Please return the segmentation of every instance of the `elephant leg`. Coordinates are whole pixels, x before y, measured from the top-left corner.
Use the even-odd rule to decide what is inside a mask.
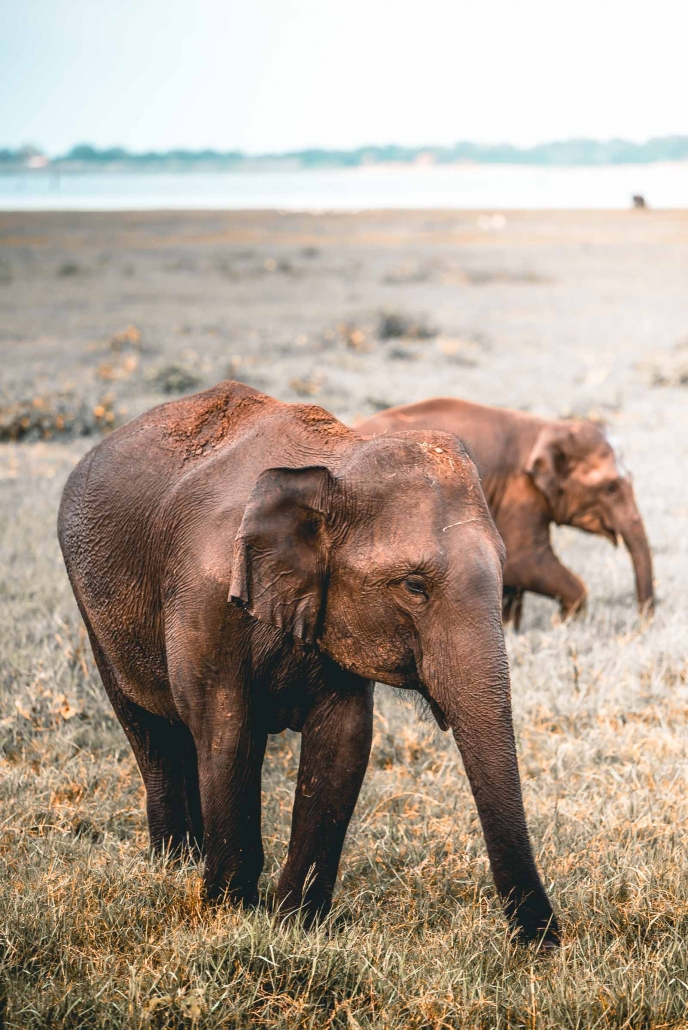
[[[523,608],[523,597],[524,591],[516,588],[505,587],[503,594],[503,602],[502,606],[503,622],[506,626],[511,622],[517,632],[520,628]]]
[[[517,580],[521,590],[528,590],[559,600],[562,618],[566,618],[581,610],[585,606],[587,590],[582,580],[563,565],[549,546],[538,549],[519,561],[514,569],[505,568],[505,581],[508,575]]]
[[[242,715],[238,707],[229,715],[226,711],[215,713],[205,711],[199,725],[193,727],[198,757],[199,788],[204,830],[204,847],[206,858],[204,877],[204,895],[210,901],[222,899],[247,906],[257,902],[257,884],[263,867],[264,857],[261,834],[261,771],[268,734],[263,730],[251,725],[246,713]]]
[[[311,710],[302,731],[301,755],[293,810],[291,835],[287,860],[278,884],[277,901],[283,913],[292,914],[301,909],[308,924],[329,910],[345,835],[363,782],[371,748],[373,719],[373,684],[355,677],[348,677],[343,691],[326,695]]]
[[[198,783],[196,751],[191,733],[182,722],[169,720],[149,712],[128,698],[120,685],[120,680],[93,633],[89,629],[94,656],[109,699],[134,752],[146,789],[146,803],[151,849],[155,852],[181,853],[187,849],[201,850],[203,834]]]
[[[146,712],[144,721],[146,756],[138,763],[145,766],[144,780],[147,794],[147,811],[151,846],[154,851],[170,850],[178,853],[188,848],[201,854],[203,847],[203,825],[201,813],[196,750],[191,733],[183,723],[172,723]]]

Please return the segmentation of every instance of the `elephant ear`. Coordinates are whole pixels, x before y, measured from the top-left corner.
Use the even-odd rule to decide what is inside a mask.
[[[235,541],[233,570],[229,599],[260,621],[270,623],[306,643],[314,643],[320,631],[325,602],[328,556],[328,546],[326,522],[334,491],[334,480],[327,468],[318,466],[301,468],[275,468],[264,471],[259,477],[252,491]]]
[[[571,447],[570,430],[553,426],[544,428],[539,434],[528,458],[524,470],[547,500],[556,521],[559,521],[566,478],[569,470],[570,451]]]

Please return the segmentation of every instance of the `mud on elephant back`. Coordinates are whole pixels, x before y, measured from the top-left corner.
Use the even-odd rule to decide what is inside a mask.
[[[531,591],[559,600],[562,618],[583,610],[587,596],[585,584],[557,558],[550,543],[550,524],[568,525],[606,538],[616,546],[619,538],[625,542],[633,564],[639,610],[647,613],[654,605],[652,556],[635,497],[631,477],[600,425],[589,420],[547,420],[519,411],[490,407],[452,398],[439,398],[385,410],[355,426],[363,436],[378,436],[408,428],[447,431],[463,441],[477,464],[488,505],[506,547],[507,558],[504,570],[504,621],[520,625],[524,591]]]
[[[307,923],[330,907],[343,841],[366,769],[372,738],[374,680],[423,693],[442,727],[451,729],[460,749],[480,816],[495,882],[505,908],[521,937],[556,944],[560,932],[534,862],[523,806],[512,723],[509,673],[501,620],[503,546],[490,515],[473,462],[452,436],[436,432],[402,432],[367,441],[317,406],[284,404],[233,381],[161,406],[114,431],[83,459],[67,482],[59,516],[60,545],[106,690],[135,753],[146,787],[152,847],[197,847],[205,853],[205,896],[254,904],[262,862],[260,774],[268,735],[290,727],[303,733],[288,855],[276,892],[282,914],[299,912]]]

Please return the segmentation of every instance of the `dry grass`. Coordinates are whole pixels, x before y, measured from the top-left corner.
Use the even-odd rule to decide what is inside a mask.
[[[272,739],[264,770],[265,902],[254,914],[200,906],[198,868],[153,862],[147,856],[142,787],[128,746],[103,696],[64,573],[53,530],[62,481],[89,441],[7,444],[0,446],[0,893],[0,996],[6,1027],[378,1028],[664,1028],[688,1025],[688,796],[688,650],[686,646],[688,550],[684,536],[688,506],[686,389],[653,389],[633,364],[654,354],[660,338],[668,352],[688,329],[685,240],[663,238],[673,221],[600,216],[559,217],[560,244],[536,233],[544,215],[510,217],[501,251],[480,239],[474,267],[535,269],[543,282],[450,286],[431,280],[403,285],[418,294],[382,297],[384,264],[400,260],[369,228],[364,250],[346,251],[350,220],[305,219],[326,232],[322,255],[303,259],[298,248],[283,252],[300,273],[285,278],[277,303],[264,303],[276,277],[262,274],[214,286],[211,271],[155,272],[171,245],[163,235],[138,250],[120,240],[99,281],[92,270],[87,300],[80,277],[43,276],[53,307],[38,302],[33,281],[51,252],[34,243],[13,258],[13,283],[0,298],[8,333],[34,333],[34,342],[8,344],[7,396],[11,400],[37,367],[58,385],[61,361],[76,386],[100,384],[100,365],[124,360],[106,340],[117,325],[142,324],[141,368],[115,383],[118,391],[140,389],[143,405],[153,370],[184,358],[190,340],[208,379],[222,375],[236,348],[277,394],[292,400],[291,378],[313,379],[316,357],[328,379],[319,400],[352,418],[372,391],[388,390],[393,401],[444,391],[550,411],[608,403],[614,431],[622,438],[655,551],[660,602],[654,622],[641,626],[635,614],[627,555],[570,530],[557,533],[557,550],[591,587],[590,611],[570,626],[552,624],[553,605],[528,597],[523,633],[508,636],[525,802],[541,869],[564,926],[564,947],[553,957],[513,946],[493,892],[475,809],[453,743],[391,693],[379,689],[372,761],[345,849],[333,915],[314,933],[282,927],[269,908],[286,843],[300,738],[288,733]],[[388,361],[389,347],[309,350],[327,325],[361,325],[362,314],[385,306],[436,312],[442,331],[492,341],[474,368],[454,365],[428,343],[417,361]],[[40,230],[56,240],[53,259],[101,267],[72,240],[76,258],[58,248],[65,221],[45,215]],[[394,223],[402,245],[418,220],[425,248],[449,246],[423,215]],[[211,311],[220,334],[182,328],[182,303],[193,312]],[[280,256],[270,228],[244,263]],[[178,237],[174,255],[203,262],[206,244]],[[141,297],[119,267],[125,259],[139,268]],[[339,296],[345,262],[357,300]],[[75,221],[76,229],[97,232],[105,215]],[[246,326],[260,328],[260,341],[234,343]],[[278,336],[286,311],[295,346]],[[266,217],[244,216],[259,234]],[[71,352],[60,341],[79,337]]]
[[[335,910],[326,924],[311,934],[284,927],[270,913],[270,894],[286,847],[299,737],[288,733],[272,740],[264,774],[266,867],[262,907],[255,913],[205,909],[199,901],[199,869],[152,861],[147,857],[142,787],[129,748],[104,699],[62,569],[51,529],[60,486],[80,447],[21,445],[4,454],[2,546],[9,572],[0,597],[3,750],[0,820],[2,982],[7,1027],[473,1027],[667,1027],[681,1024],[688,996],[688,882],[685,852],[688,671],[681,653],[683,621],[664,603],[653,625],[641,627],[628,604],[595,603],[583,621],[552,627],[548,605],[530,604],[526,633],[509,636],[521,761],[527,807],[540,863],[565,927],[565,947],[552,958],[513,946],[494,896],[476,816],[460,761],[449,739],[392,694],[380,688],[372,762],[345,852]],[[588,569],[594,586],[615,570],[611,549],[606,569]],[[580,546],[572,532],[560,546]],[[600,556],[592,541],[587,558]]]

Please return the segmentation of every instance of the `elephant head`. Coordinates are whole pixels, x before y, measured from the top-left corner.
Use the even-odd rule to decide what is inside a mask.
[[[452,435],[433,432],[408,432],[356,442],[333,472],[324,467],[267,470],[252,491],[236,541],[231,598],[258,619],[271,623],[319,649],[344,668],[360,677],[422,692],[441,727],[451,729],[460,750],[478,808],[495,882],[508,914],[524,938],[542,937],[551,944],[559,939],[556,921],[536,870],[524,814],[512,722],[509,672],[502,628],[502,572],[504,549],[489,512],[474,464]]]
[[[571,525],[591,533],[604,536],[616,545],[620,536],[624,542],[632,559],[635,575],[637,599],[641,610],[649,609],[654,601],[652,558],[643,523],[638,510],[631,479],[602,428],[592,421],[553,422],[542,429],[527,460],[525,472],[547,500],[553,519],[559,524]]]

